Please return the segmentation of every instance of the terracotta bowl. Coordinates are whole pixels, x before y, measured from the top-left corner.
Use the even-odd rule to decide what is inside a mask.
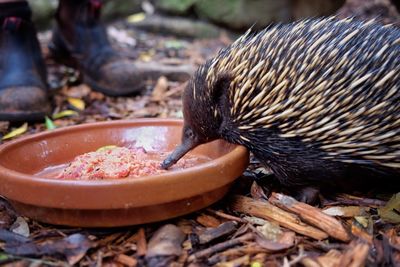
[[[193,167],[151,176],[113,180],[63,180],[40,177],[33,175],[47,167],[69,162],[78,155],[96,150],[100,147],[108,145],[128,146],[133,143],[148,150],[161,151],[171,151],[180,143],[182,124],[181,120],[139,119],[138,120],[105,122],[86,124],[58,129],[24,137],[0,146],[0,194],[7,198],[19,213],[36,220],[52,224],[85,227],[107,227],[124,226],[158,221],[182,215],[201,209],[221,199],[227,192],[231,184],[244,170],[248,163],[248,152],[244,147],[233,145],[221,140],[216,141],[200,146],[191,152],[192,154],[208,156],[211,160]]]

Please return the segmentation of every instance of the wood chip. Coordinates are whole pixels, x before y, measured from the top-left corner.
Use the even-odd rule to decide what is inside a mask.
[[[255,200],[251,198],[237,195],[231,199],[231,207],[234,211],[246,213],[251,215],[265,219],[270,220],[277,223],[281,226],[285,227],[298,233],[312,238],[318,240],[322,240],[327,238],[328,236],[326,233],[312,226],[308,225],[304,223],[295,215],[291,213],[285,211],[273,205],[268,202]]]
[[[323,230],[327,233],[332,237],[342,241],[347,242],[350,240],[350,236],[348,232],[344,227],[341,222],[336,219],[335,218],[324,213],[319,209],[302,202],[300,202],[289,196],[273,192],[269,200],[272,203],[286,210],[296,213],[303,220]]]
[[[350,248],[346,251],[342,258],[340,264],[337,266],[343,266],[354,267],[365,266],[365,264],[370,248],[369,244],[363,243],[356,243],[354,242],[350,244]]]
[[[147,251],[147,245],[144,228],[142,227],[138,230],[137,237],[137,252],[138,256],[142,256],[146,255]]]
[[[116,256],[115,261],[119,263],[125,265],[123,266],[133,267],[137,266],[137,260],[135,258],[128,256],[124,254],[120,254]]]
[[[206,227],[213,227],[211,228],[217,227],[221,224],[220,220],[212,216],[204,214],[202,214],[196,218],[196,221],[200,224]]]
[[[221,237],[226,236],[233,233],[236,229],[237,227],[237,223],[235,222],[226,222],[221,224],[218,226],[219,227],[206,229],[204,232],[199,235],[199,243],[201,244],[205,244],[210,242]]]

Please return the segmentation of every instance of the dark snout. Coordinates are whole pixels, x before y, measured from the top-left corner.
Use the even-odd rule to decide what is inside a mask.
[[[184,138],[181,145],[179,145],[162,163],[160,168],[167,169],[170,167],[174,164],[187,153],[194,148],[199,145],[199,141],[198,143],[195,138]]]

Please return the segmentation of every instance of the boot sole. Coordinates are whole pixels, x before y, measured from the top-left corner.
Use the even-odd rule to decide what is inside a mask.
[[[79,68],[79,64],[77,60],[72,57],[71,54],[62,42],[58,38],[53,36],[53,38],[48,46],[51,57],[54,61],[60,64],[73,68],[78,69],[82,75],[83,81],[87,84],[94,90],[105,94],[105,95],[114,97],[132,95],[138,94],[143,91],[143,88],[139,88],[129,91],[118,91],[107,88],[100,86],[97,82],[87,75]]]
[[[39,111],[37,112],[28,112],[30,113],[24,112],[0,112],[0,121],[20,122],[25,121],[43,121],[46,115],[49,115],[45,112],[41,112]]]
[[[83,75],[83,81],[89,85],[94,90],[103,93],[108,96],[116,97],[121,96],[125,96],[138,94],[144,90],[139,89],[131,90],[133,91],[120,92],[113,90],[108,89],[98,85],[95,81],[88,76],[87,75]]]

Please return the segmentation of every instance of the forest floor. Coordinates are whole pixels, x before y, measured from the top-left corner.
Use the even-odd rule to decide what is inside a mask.
[[[163,222],[113,229],[88,229],[53,226],[35,221],[17,214],[5,199],[0,199],[0,265],[21,266],[194,266],[320,266],[400,266],[400,225],[395,223],[399,216],[400,194],[394,195],[341,194],[332,197],[320,196],[320,205],[312,206],[298,202],[286,194],[284,189],[272,185],[270,173],[252,157],[249,167],[237,181],[224,199],[206,209]],[[29,124],[26,132],[13,138],[62,127],[100,121],[140,118],[182,118],[181,106],[181,95],[188,78],[196,67],[232,41],[225,33],[215,39],[199,40],[187,39],[135,30],[122,23],[109,25],[108,31],[113,44],[139,62],[149,64],[161,74],[149,79],[145,91],[140,95],[125,97],[109,97],[95,91],[81,82],[77,71],[54,63],[48,56],[46,45],[50,36],[49,32],[39,33],[48,68],[53,112],[61,118]],[[0,122],[0,137],[9,133],[22,125]],[[65,110],[72,110],[70,116],[66,116]]]

